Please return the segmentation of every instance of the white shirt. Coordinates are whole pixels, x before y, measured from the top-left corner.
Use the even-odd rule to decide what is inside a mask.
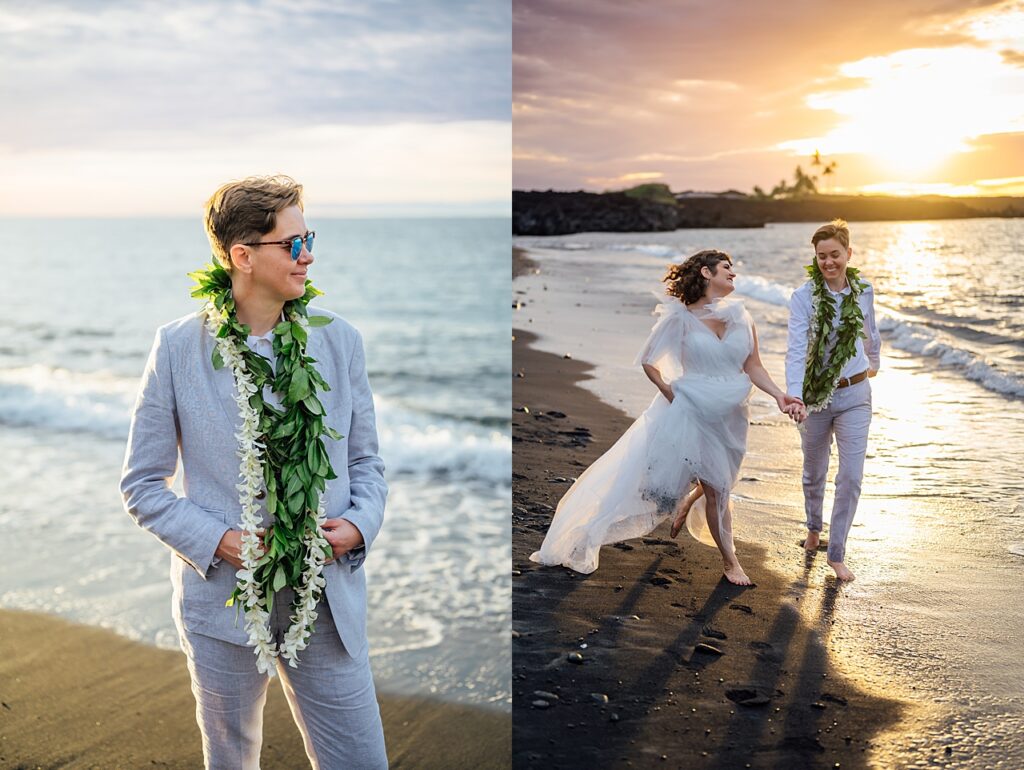
[[[790,299],[786,367],[787,394],[801,398],[807,357],[808,331],[812,314],[812,295],[813,283],[808,281],[794,291]],[[864,317],[864,331],[866,338],[857,338],[855,345],[855,354],[847,363],[841,373],[842,377],[849,378],[868,369],[879,370],[881,341],[874,313],[873,288],[868,283],[857,299]],[[826,283],[826,288],[835,300],[837,310],[826,347],[826,356],[830,355],[835,346],[840,319],[839,309],[844,298],[851,290],[848,284],[841,292],[833,292]]]
[[[274,333],[272,329],[263,335],[249,335],[246,340],[246,345],[255,352],[269,359],[272,371],[276,374],[276,357],[273,351],[273,341]],[[266,403],[277,409],[282,409],[282,404],[280,398],[273,390],[270,381],[264,387],[263,398]]]

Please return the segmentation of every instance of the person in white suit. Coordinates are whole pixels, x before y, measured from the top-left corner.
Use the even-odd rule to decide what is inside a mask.
[[[824,495],[833,435],[837,445],[839,458],[826,559],[840,581],[853,581],[854,574],[845,563],[846,541],[859,501],[872,409],[870,380],[879,370],[881,340],[875,317],[873,288],[849,264],[852,254],[848,224],[839,218],[817,229],[811,240],[816,256],[808,268],[809,280],[794,291],[790,301],[786,363],[787,393],[803,399],[808,413],[802,427],[803,483],[807,535],[803,545],[810,554],[818,549],[822,527]]]
[[[231,367],[216,368],[210,359],[217,342],[206,325],[208,311],[195,312],[158,329],[135,404],[120,487],[128,514],[171,549],[172,613],[188,663],[207,768],[258,768],[262,735],[262,712],[268,686],[235,607],[224,606],[242,576],[244,536],[239,491],[239,432],[242,420]],[[333,313],[309,306],[307,353],[330,389],[321,393],[326,453],[336,478],[329,476],[320,501],[324,553],[321,557],[323,584],[312,632],[294,668],[273,658],[313,768],[379,768],[387,766],[383,731],[370,668],[366,628],[366,585],[363,565],[382,523],[387,491],[361,337],[355,328]],[[238,322],[250,330],[244,344],[276,366],[274,337],[287,303],[305,295],[313,238],[303,218],[302,187],[287,177],[256,177],[223,185],[206,204],[206,228],[215,258],[228,273]],[[295,593],[287,586],[277,593],[267,620],[271,644],[282,643]],[[273,527],[275,519],[267,510],[265,488],[252,495],[262,537]],[[184,477],[184,497],[170,489],[180,456]],[[282,395],[266,386],[263,399],[280,407]]]

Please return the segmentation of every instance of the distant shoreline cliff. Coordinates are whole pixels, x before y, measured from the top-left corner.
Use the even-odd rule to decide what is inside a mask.
[[[760,227],[773,222],[823,222],[839,217],[852,221],[873,221],[959,219],[990,217],[1024,217],[1024,198],[1006,197],[957,198],[938,196],[913,197],[821,195],[782,199],[759,198],[736,192],[671,194],[660,184],[656,193],[632,191],[606,193],[539,191],[513,191],[513,234],[518,235],[558,235],[582,232],[634,232],[667,231],[686,228],[737,228]]]

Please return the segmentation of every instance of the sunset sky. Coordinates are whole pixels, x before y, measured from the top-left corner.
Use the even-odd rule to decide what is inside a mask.
[[[830,192],[935,193],[957,195],[1024,195],[1024,2],[864,1],[859,3],[802,1],[709,3],[702,0],[514,0],[513,106],[514,182],[516,189],[619,189],[645,182],[665,182],[675,191],[769,188],[791,175],[797,163],[811,172],[810,155],[818,148],[826,162],[836,161],[836,173],[819,187]]]
[[[106,1],[11,0],[0,5],[0,99],[4,105],[0,131],[0,215],[193,216],[222,181],[256,173],[289,173],[305,185],[310,211],[319,215],[508,214],[511,188],[511,134],[510,103],[511,9],[507,0],[422,0],[406,4],[396,0]]]

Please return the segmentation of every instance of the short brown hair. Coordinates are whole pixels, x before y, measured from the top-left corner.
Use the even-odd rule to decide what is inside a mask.
[[[204,226],[215,257],[229,273],[232,268],[229,253],[232,246],[247,241],[256,240],[276,227],[276,214],[283,209],[296,205],[303,209],[302,186],[289,176],[277,175],[273,176],[255,176],[223,184],[205,203]]]
[[[837,218],[833,220],[828,224],[822,226],[817,229],[811,239],[812,245],[816,248],[819,242],[833,238],[839,241],[844,248],[848,249],[850,242],[850,233],[848,224],[845,220]]]
[[[703,296],[709,281],[701,273],[702,267],[708,267],[713,275],[717,274],[719,263],[726,261],[732,263],[732,257],[724,251],[713,249],[707,249],[697,252],[682,263],[670,265],[662,281],[666,283],[666,293],[680,299],[687,305],[695,303]]]

